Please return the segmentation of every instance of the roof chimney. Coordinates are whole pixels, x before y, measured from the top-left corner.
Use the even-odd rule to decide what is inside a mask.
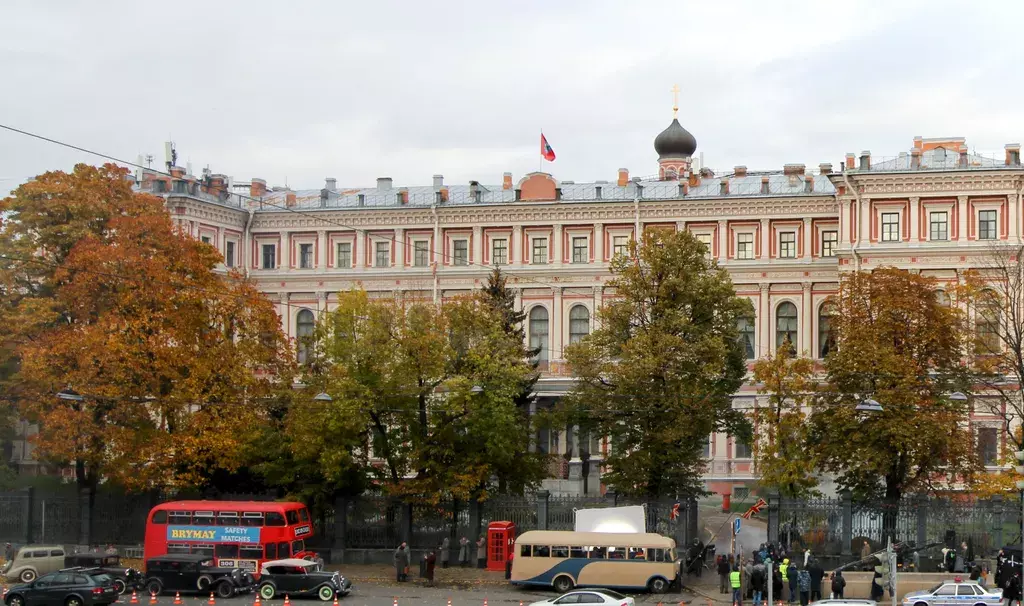
[[[409,192],[407,188],[400,188],[398,195],[398,201],[400,205],[407,205],[409,202]]]
[[[923,137],[919,136],[915,136],[913,140],[914,144],[914,149],[923,150]]]
[[[794,176],[795,175],[803,175],[805,172],[805,164],[784,164],[784,175]]]
[[[958,162],[958,166],[962,168],[967,168],[969,164],[968,157],[968,149],[966,145],[962,145],[959,150]]]
[[[1020,166],[1020,153],[1021,145],[1018,143],[1011,143],[1004,146],[1006,155],[1005,162],[1007,166]]]
[[[814,189],[814,177],[810,175],[805,177],[805,193],[813,193]]]
[[[325,179],[325,188],[333,193],[337,189],[336,184],[336,179],[329,177]]]
[[[700,176],[698,173],[690,171],[688,176],[687,183],[688,187],[698,187],[700,184]]]
[[[761,187],[760,192],[762,195],[766,195],[770,193],[769,182],[769,176],[765,175],[761,177]]]
[[[854,170],[856,166],[855,154],[851,152],[846,153],[845,165],[848,170]]]
[[[720,180],[719,195],[725,196],[729,195],[729,179],[724,177]]]
[[[627,168],[620,168],[618,171],[618,175],[617,186],[626,186],[629,181],[629,172]]]
[[[870,170],[871,166],[870,157],[870,151],[866,150],[861,152],[860,159],[859,170]]]
[[[286,207],[291,208],[296,205],[296,194],[292,191],[288,191],[286,194]]]
[[[745,177],[747,174],[747,167],[742,165],[734,167],[734,176],[739,177]]]
[[[911,170],[919,170],[921,166],[921,161],[922,151],[920,148],[916,147],[910,151],[910,166]]]
[[[251,181],[250,190],[250,196],[256,198],[264,196],[267,191],[267,185],[265,180],[257,178],[253,178]]]
[[[513,189],[512,174],[511,172],[503,172],[503,179],[502,190],[509,190]]]
[[[377,179],[377,190],[390,190],[392,187],[392,178],[388,177],[382,177]]]
[[[433,177],[433,187],[435,191],[440,189],[444,185],[443,180],[443,175],[435,174]]]
[[[832,174],[832,163],[819,163],[819,173],[823,175]]]

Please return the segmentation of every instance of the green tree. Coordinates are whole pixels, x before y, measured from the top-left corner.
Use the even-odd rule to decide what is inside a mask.
[[[521,386],[533,369],[522,356],[522,343],[507,336],[495,311],[474,296],[448,302],[441,306],[416,303],[406,306],[390,298],[371,300],[364,291],[340,292],[336,309],[325,315],[317,327],[307,383],[333,396],[327,409],[296,406],[288,425],[300,457],[317,456],[323,465],[337,469],[337,477],[365,470],[394,494],[432,502],[445,493],[461,499],[486,496],[482,490],[498,470],[514,470],[519,446],[529,442],[529,428],[523,423],[514,403]],[[530,486],[540,478],[519,478],[514,480]],[[370,460],[383,462],[380,466],[367,464]]]
[[[884,498],[893,513],[903,495],[948,487],[950,481],[970,482],[978,467],[966,403],[949,398],[950,393],[967,390],[973,381],[972,372],[962,361],[973,348],[973,334],[960,307],[945,304],[936,297],[937,285],[933,279],[893,268],[880,268],[873,271],[845,274],[841,279],[838,293],[830,300],[836,347],[826,359],[827,385],[814,401],[810,422],[810,446],[824,469],[837,474],[838,483],[861,497]],[[875,399],[883,408],[882,412],[860,413],[854,409],[865,398]],[[894,514],[885,519],[886,529],[893,529]]]
[[[814,388],[814,361],[805,357],[795,357],[787,340],[777,351],[758,360],[753,366],[752,383],[758,386],[759,393],[767,395],[768,406],[755,408],[754,417],[756,429],[755,458],[761,486],[776,488],[783,496],[800,497],[811,495],[818,483],[815,473],[815,461],[807,452],[807,430],[805,408],[809,403],[810,395]]]
[[[741,385],[746,372],[745,353],[738,339],[737,320],[752,313],[750,302],[736,296],[729,275],[708,258],[706,247],[688,232],[672,234],[648,233],[630,257],[618,255],[612,263],[614,295],[599,312],[600,327],[584,340],[567,348],[566,357],[579,381],[566,402],[572,415],[589,420],[597,430],[611,438],[607,479],[619,492],[651,498],[678,493],[697,493],[703,490],[701,475],[706,466],[702,450],[711,432],[725,431],[739,439],[751,440],[750,422],[732,406],[732,395]]]

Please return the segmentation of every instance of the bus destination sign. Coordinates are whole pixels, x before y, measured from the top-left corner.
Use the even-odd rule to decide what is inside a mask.
[[[168,525],[167,530],[167,541],[198,541],[220,543],[233,543],[256,544],[260,543],[260,527],[206,526],[194,526]]]

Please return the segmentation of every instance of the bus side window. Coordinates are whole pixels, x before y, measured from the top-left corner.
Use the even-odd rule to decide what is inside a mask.
[[[188,544],[179,544],[169,543],[167,547],[167,554],[185,554],[190,553],[190,548]]]
[[[633,560],[644,560],[645,558],[644,548],[633,547],[628,549],[628,559]]]
[[[167,524],[167,513],[164,509],[154,512],[150,523],[157,524]]]
[[[214,525],[215,521],[214,513],[211,511],[198,511],[193,514],[193,525],[202,526],[210,526]]]
[[[267,543],[265,546],[266,558],[264,559],[270,560],[274,560],[278,559],[277,552],[277,543]]]
[[[278,557],[282,559],[288,558],[291,554],[289,544],[288,542],[278,542]]]
[[[569,550],[568,546],[554,546],[551,550],[551,557],[560,558],[569,558]]]
[[[218,512],[217,517],[217,524],[221,526],[238,526],[239,524],[238,512]]]
[[[298,523],[298,512],[295,510],[290,510],[286,512],[287,520],[288,524],[293,525]]]
[[[308,522],[309,520],[309,516],[308,512],[306,508],[301,508],[303,509],[298,510],[299,520],[302,522]]]
[[[664,549],[660,548],[652,548],[647,550],[647,561],[658,562],[664,562]]]
[[[583,547],[579,546],[570,546],[570,558],[586,558],[587,554]]]
[[[605,559],[606,555],[607,547],[593,547],[590,552],[590,559]]]
[[[608,550],[609,554],[607,559],[614,559],[621,560],[625,559],[625,550],[620,547],[609,547]]]
[[[285,526],[285,519],[283,515],[279,512],[268,512],[265,518],[267,526]]]
[[[520,547],[520,557],[531,557],[531,550],[532,546],[527,544],[521,544]]]
[[[191,549],[191,553],[195,554],[199,554],[212,557],[215,550],[214,545],[208,544],[200,544],[196,545],[193,545]],[[187,549],[184,553],[188,553]]]
[[[550,547],[545,545],[535,545],[533,551],[533,557],[550,557]]]
[[[238,558],[239,548],[238,544],[217,544],[215,550],[215,554],[217,558],[225,558],[236,559]]]
[[[256,527],[263,526],[263,514],[256,512],[244,512],[242,515],[242,525],[247,526]]]
[[[179,511],[172,511],[169,515],[169,523],[173,525],[191,525],[191,512]]]

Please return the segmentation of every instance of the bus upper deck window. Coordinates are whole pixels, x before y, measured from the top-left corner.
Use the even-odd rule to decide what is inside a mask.
[[[265,518],[267,526],[285,526],[285,519],[283,515],[279,512],[267,512]]]
[[[546,545],[535,545],[533,551],[533,557],[550,557],[550,547]]]
[[[288,524],[292,525],[298,523],[298,512],[295,510],[290,510],[286,512]]]
[[[301,508],[303,509],[298,510],[299,520],[302,522],[307,522],[309,521],[309,517],[308,512],[305,508]]]
[[[209,526],[214,525],[214,513],[211,511],[196,511],[193,515],[193,525],[202,526]]]
[[[241,525],[255,527],[263,526],[263,514],[256,512],[243,512],[241,520]]]
[[[237,512],[218,512],[217,516],[218,520],[218,525],[225,526],[239,526],[239,517]]]
[[[179,511],[172,511],[169,515],[169,523],[173,525],[191,525],[191,512]]]
[[[154,512],[151,522],[154,524],[166,524],[168,518],[167,511],[161,510]]]

